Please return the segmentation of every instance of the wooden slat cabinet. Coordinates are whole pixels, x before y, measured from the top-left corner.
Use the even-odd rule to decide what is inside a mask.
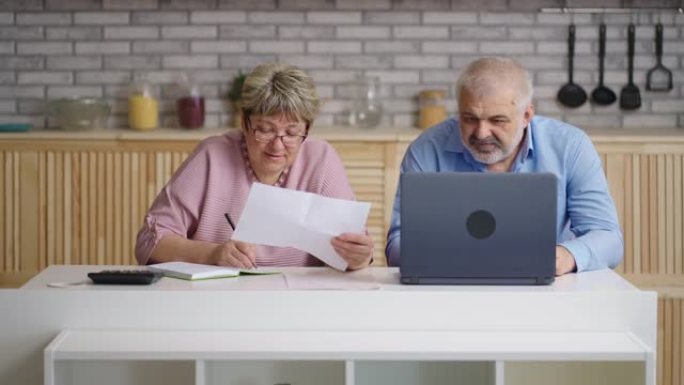
[[[108,132],[3,134],[0,138],[0,278],[0,286],[17,286],[50,264],[135,264],[133,249],[137,232],[144,214],[157,193],[201,138],[221,131],[199,131],[195,132],[161,131],[146,133],[113,130]],[[661,293],[659,322],[658,383],[663,385],[680,384],[684,379],[684,334],[682,330],[684,285],[684,134],[674,131],[643,134],[597,131],[590,134],[602,159],[611,191],[616,203],[625,238],[625,259],[616,270],[639,286],[654,289]],[[358,199],[373,202],[368,227],[376,245],[375,264],[384,266],[384,245],[398,179],[399,164],[408,144],[419,132],[415,130],[340,130],[320,130],[316,135],[327,139],[341,156]]]
[[[6,135],[0,143],[0,222],[0,282],[4,284],[19,283],[51,263],[134,263],[133,246],[142,217],[157,193],[201,138],[221,131],[133,133],[113,131],[76,134],[64,133],[38,133]],[[625,258],[618,271],[625,274],[649,274],[684,275],[684,135],[622,135],[597,132],[592,135],[603,162],[625,236]],[[376,264],[384,264],[384,245],[398,178],[398,167],[406,147],[417,134],[417,130],[391,130],[359,131],[325,130],[318,134],[331,142],[341,156],[358,199],[373,202],[368,225],[376,245]]]
[[[602,157],[604,167],[618,211],[625,239],[625,257],[618,271],[628,274],[684,274],[684,256],[682,239],[684,238],[684,192],[683,188],[684,174],[684,136],[678,142],[664,141],[647,143],[625,142],[597,142],[597,148]]]
[[[16,135],[0,142],[0,199],[3,203],[0,213],[0,285],[15,285],[21,283],[50,264],[135,264],[134,251],[135,239],[143,217],[153,199],[201,138],[220,131],[209,131],[165,136],[161,133],[128,133],[120,135],[90,133],[84,139],[63,133]],[[357,199],[373,202],[367,226],[376,246],[375,265],[385,265],[384,246],[398,174],[398,160],[409,140],[398,140],[396,134],[374,133],[375,137],[367,138],[359,131],[360,139],[332,132],[327,138],[342,158]]]

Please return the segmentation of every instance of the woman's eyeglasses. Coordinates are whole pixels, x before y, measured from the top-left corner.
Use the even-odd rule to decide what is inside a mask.
[[[254,139],[259,142],[265,143],[269,143],[276,139],[276,138],[280,138],[284,146],[289,147],[294,147],[302,143],[308,135],[295,135],[289,134],[281,135],[277,135],[276,131],[272,130],[263,130],[258,128],[252,130],[254,135]]]

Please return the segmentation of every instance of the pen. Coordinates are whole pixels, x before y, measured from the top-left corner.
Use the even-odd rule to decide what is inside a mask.
[[[230,218],[228,214],[229,213],[224,213],[225,217],[230,226],[233,231],[235,230],[235,226],[234,224]]]
[[[233,231],[235,231],[235,226],[230,217],[228,214],[229,213],[224,213],[224,215],[226,219]],[[256,269],[257,268],[256,261],[253,261],[252,264],[254,269]]]

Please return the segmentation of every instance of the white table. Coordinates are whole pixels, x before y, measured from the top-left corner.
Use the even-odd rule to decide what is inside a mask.
[[[361,385],[408,384],[435,385],[462,382],[477,384],[519,384],[521,369],[530,362],[581,362],[630,363],[629,370],[641,374],[637,383],[655,385],[656,293],[640,291],[610,270],[563,276],[550,286],[407,286],[398,284],[397,269],[374,268],[350,274],[338,273],[328,268],[287,268],[280,275],[254,276],[195,282],[165,278],[150,287],[85,285],[64,289],[48,288],[49,283],[83,281],[87,271],[102,270],[103,266],[51,266],[19,289],[0,290],[0,309],[7,310],[1,321],[0,383],[59,385],[89,383],[195,383],[199,385],[230,384],[272,384],[276,383]]]

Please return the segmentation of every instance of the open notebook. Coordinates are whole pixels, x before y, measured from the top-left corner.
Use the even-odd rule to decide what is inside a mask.
[[[150,265],[147,267],[152,270],[162,272],[165,276],[189,280],[198,280],[220,278],[235,277],[241,275],[255,275],[278,274],[279,272],[271,270],[253,269],[241,269],[229,267],[199,264],[184,262],[167,262]]]

